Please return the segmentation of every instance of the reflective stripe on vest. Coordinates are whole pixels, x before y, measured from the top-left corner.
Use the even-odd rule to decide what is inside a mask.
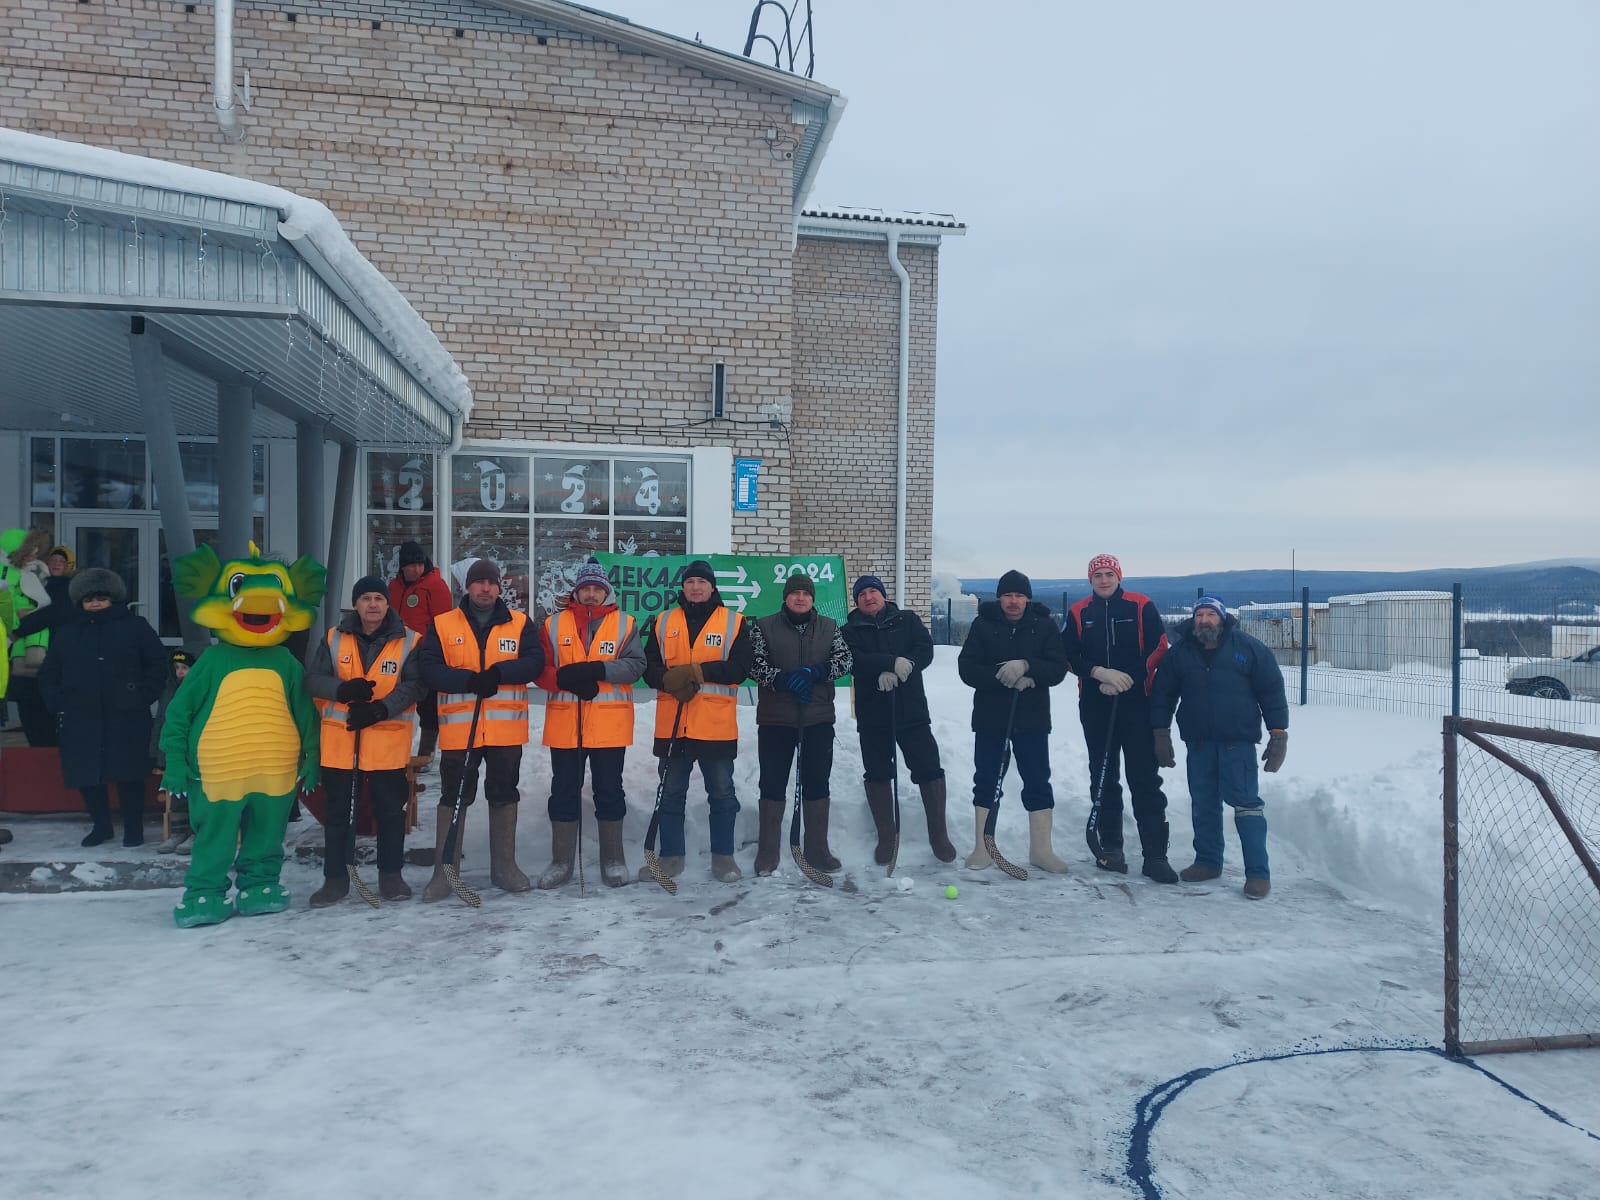
[[[694,698],[682,706],[666,692],[658,692],[655,731],[656,738],[668,739],[673,736],[674,721],[678,722],[678,737],[701,741],[736,741],[738,735],[736,711],[738,688],[734,685],[703,683]],[[681,608],[667,609],[657,617],[654,636],[666,667],[717,661],[726,661],[742,626],[742,616],[725,606],[712,613],[691,646],[689,642],[687,619]]]
[[[584,748],[614,748],[632,745],[634,721],[631,690],[602,681],[595,699],[580,702],[574,692],[556,691],[549,694],[544,719],[543,744],[552,748],[576,749],[581,741]],[[589,645],[585,648],[576,616],[567,610],[548,617],[545,624],[549,661],[557,668],[576,663],[613,661],[634,631],[634,618],[614,611],[601,620]]]
[[[529,623],[527,614],[518,610],[511,611],[510,621],[492,627],[480,652],[475,626],[459,607],[435,617],[434,624],[447,666],[473,672],[516,659]],[[529,692],[526,683],[502,683],[494,696],[482,699],[474,747],[524,745],[528,739]],[[480,698],[473,693],[442,693],[438,693],[439,747],[443,750],[466,750],[474,711],[478,709]]]
[[[326,640],[333,660],[335,674],[341,682],[364,677],[374,683],[373,700],[380,700],[388,696],[399,682],[406,662],[421,638],[409,629],[384,645],[368,670],[362,670],[359,643],[355,635],[335,628],[327,631]],[[414,705],[397,718],[388,718],[359,732],[360,758],[358,769],[370,771],[403,769],[409,760],[416,726],[416,713]],[[344,769],[353,769],[358,734],[348,728],[348,706],[336,700],[323,699],[316,702],[322,716],[320,761],[323,766]]]

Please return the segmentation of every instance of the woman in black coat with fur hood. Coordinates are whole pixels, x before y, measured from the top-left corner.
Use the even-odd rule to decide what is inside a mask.
[[[126,608],[126,587],[117,573],[94,567],[75,574],[69,588],[73,618],[57,623],[38,679],[47,705],[56,714],[64,784],[81,791],[94,826],[81,845],[95,846],[113,837],[108,786],[115,783],[120,797],[125,847],[142,845],[145,779],[150,767],[151,706],[160,696],[167,675],[167,651],[149,623]]]

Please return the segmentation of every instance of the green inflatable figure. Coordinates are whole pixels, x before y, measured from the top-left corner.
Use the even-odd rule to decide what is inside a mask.
[[[326,568],[304,555],[289,566],[263,559],[252,541],[249,557],[222,562],[208,545],[174,560],[173,581],[177,595],[198,600],[192,615],[196,623],[213,630],[221,642],[199,658],[168,705],[160,743],[167,763],[162,785],[176,799],[186,797],[195,839],[183,900],[173,912],[179,928],[220,923],[234,914],[228,902],[230,868],[237,881],[236,910],[242,917],[277,912],[289,907],[289,895],[279,881],[288,816],[298,791],[314,789],[319,779],[319,717],[303,685],[303,667],[282,644],[290,633],[309,628],[325,590]]]

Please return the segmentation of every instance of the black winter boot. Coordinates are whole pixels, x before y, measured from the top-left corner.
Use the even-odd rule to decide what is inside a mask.
[[[92,821],[91,831],[80,841],[82,847],[94,847],[112,839],[115,833],[111,818],[109,797],[105,786],[95,786],[81,789],[86,810]]]
[[[145,802],[143,778],[117,784],[124,831],[123,842],[124,847],[142,846],[144,842],[144,830],[143,826]]]
[[[876,827],[877,843],[874,853],[874,860],[881,865],[889,863],[894,856],[897,838],[895,827],[894,807],[891,783],[885,781],[867,781],[864,785],[869,808]]]
[[[1179,880],[1178,875],[1165,857],[1156,858],[1146,857],[1143,863],[1142,874],[1156,883],[1165,884],[1176,884]]]

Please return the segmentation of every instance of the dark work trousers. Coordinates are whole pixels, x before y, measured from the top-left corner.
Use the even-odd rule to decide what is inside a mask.
[[[484,793],[489,806],[496,807],[519,803],[518,782],[523,746],[485,746],[471,751],[447,750],[442,752],[440,759],[441,806],[453,807],[460,786],[463,808],[469,807],[475,802],[480,761],[484,772]],[[464,774],[464,769],[470,762],[470,771]]]
[[[37,678],[13,674],[9,684],[8,696],[16,705],[26,741],[30,747],[57,746],[57,727],[55,718],[46,705]],[[13,672],[21,658],[12,659]]]
[[[925,722],[897,728],[892,741],[889,728],[863,728],[859,730],[864,782],[888,782],[896,769],[894,751],[897,742],[902,761],[909,770],[913,783],[920,784],[944,778],[937,743],[931,732],[931,724]]]
[[[552,779],[548,810],[550,821],[577,822],[581,815],[581,797],[586,759],[590,769],[594,807],[597,821],[622,821],[625,815],[625,797],[623,787],[624,747],[600,748],[552,748],[550,754]]]
[[[359,778],[364,782],[377,829],[377,864],[380,872],[399,872],[403,866],[406,810],[408,795],[404,769],[359,772]],[[322,780],[326,804],[324,874],[328,878],[345,876],[349,855],[351,797],[357,773],[347,769],[322,767]]]
[[[430,689],[425,690],[416,707],[421,734],[419,739],[418,754],[425,756],[431,755],[436,747],[439,726],[438,711],[438,693]]]
[[[1102,849],[1109,851],[1123,848],[1123,797],[1118,754],[1124,767],[1135,820],[1145,858],[1167,856],[1166,799],[1155,757],[1148,698],[1136,687],[1116,698],[1114,727],[1112,721],[1113,698],[1099,693],[1097,684],[1089,683],[1078,707],[1087,750],[1091,805],[1104,761],[1106,765],[1097,830]]]
[[[1011,739],[1014,767],[1022,782],[1021,798],[1026,811],[1052,810],[1054,805],[1047,733],[1013,733]],[[997,783],[1006,739],[1002,733],[976,732],[974,736],[974,806],[987,808],[997,806]]]
[[[801,757],[801,784],[803,801],[829,798],[834,736],[834,725],[829,723],[804,728],[803,747],[799,740],[802,731],[794,727],[779,725],[758,725],[759,796],[761,800],[782,802],[787,799],[790,776],[798,746]]]

